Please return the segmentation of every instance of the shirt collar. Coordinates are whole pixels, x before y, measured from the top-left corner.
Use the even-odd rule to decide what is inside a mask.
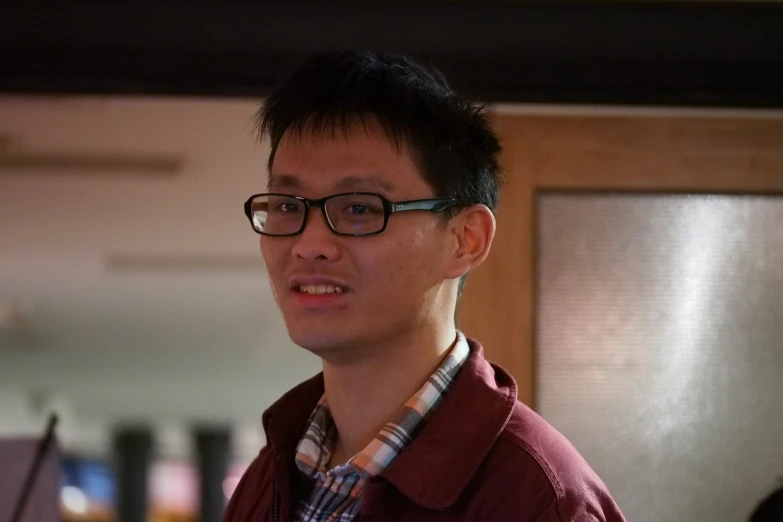
[[[407,401],[398,416],[387,423],[378,435],[361,451],[346,463],[331,470],[326,469],[336,441],[336,432],[325,394],[321,398],[311,414],[306,430],[299,443],[296,453],[296,465],[306,475],[315,477],[319,474],[327,473],[342,476],[356,472],[366,478],[379,474],[409,445],[415,434],[432,414],[448,389],[470,353],[468,342],[462,333],[458,331],[456,341],[445,358],[420,389]]]
[[[510,418],[517,397],[517,387],[513,378],[502,369],[485,360],[481,344],[468,338],[470,353],[450,389],[427,424],[407,448],[379,475],[368,480],[370,489],[373,481],[387,481],[414,503],[430,509],[446,509],[456,501],[489,452]],[[263,422],[269,444],[279,457],[292,463],[297,445],[306,428],[311,413],[324,392],[323,374],[319,374],[288,392],[264,413]]]
[[[426,427],[411,444],[386,470],[373,480],[385,479],[413,502],[428,509],[443,510],[454,504],[489,453],[511,416],[517,397],[517,386],[513,378],[502,369],[489,363],[484,357],[481,344],[469,339],[470,354],[453,384]]]

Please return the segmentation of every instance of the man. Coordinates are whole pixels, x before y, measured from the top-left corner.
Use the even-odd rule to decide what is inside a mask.
[[[465,276],[487,257],[494,234],[500,181],[498,140],[481,108],[451,90],[442,76],[400,56],[367,52],[325,54],[311,59],[268,99],[259,114],[259,129],[271,142],[267,193],[252,196],[244,209],[257,233],[275,297],[293,342],[322,358],[323,373],[291,390],[264,413],[263,422],[268,441],[239,484],[227,509],[226,522],[394,520],[417,521],[621,521],[624,517],[599,479],[561,434],[516,400],[516,384],[509,374],[485,360],[479,342],[467,339],[455,326],[455,310]]]

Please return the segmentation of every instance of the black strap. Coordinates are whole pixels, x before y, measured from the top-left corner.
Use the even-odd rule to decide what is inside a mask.
[[[40,441],[32,464],[26,478],[18,499],[12,516],[9,522],[20,522],[39,473],[42,462],[54,438],[55,429],[58,419],[57,414],[51,414],[48,421],[44,437]]]

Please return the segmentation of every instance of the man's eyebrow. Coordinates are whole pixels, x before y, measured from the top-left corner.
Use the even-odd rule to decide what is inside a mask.
[[[301,187],[301,183],[299,179],[295,176],[286,174],[280,175],[270,175],[267,186],[271,189],[272,188],[276,189],[285,188],[297,188]]]
[[[394,193],[395,189],[393,184],[377,176],[361,177],[363,176],[345,176],[335,186],[335,190],[354,191],[370,190],[375,191],[379,190],[389,193]],[[301,180],[296,176],[288,174],[279,174],[275,175],[270,175],[267,185],[270,190],[291,189],[299,189],[303,186]]]
[[[346,176],[340,180],[336,186],[339,189],[362,189],[366,190],[373,189],[381,189],[386,192],[392,193],[396,190],[393,184],[377,176],[364,177],[352,176]]]

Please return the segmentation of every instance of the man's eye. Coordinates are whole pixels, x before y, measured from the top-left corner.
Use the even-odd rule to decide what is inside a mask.
[[[384,210],[382,205],[380,203],[376,204],[374,202],[360,201],[355,202],[346,202],[343,206],[343,213],[353,215],[370,215],[383,214]]]
[[[299,212],[299,206],[294,203],[288,202],[281,202],[276,205],[276,210],[280,212],[288,213],[293,212]]]

